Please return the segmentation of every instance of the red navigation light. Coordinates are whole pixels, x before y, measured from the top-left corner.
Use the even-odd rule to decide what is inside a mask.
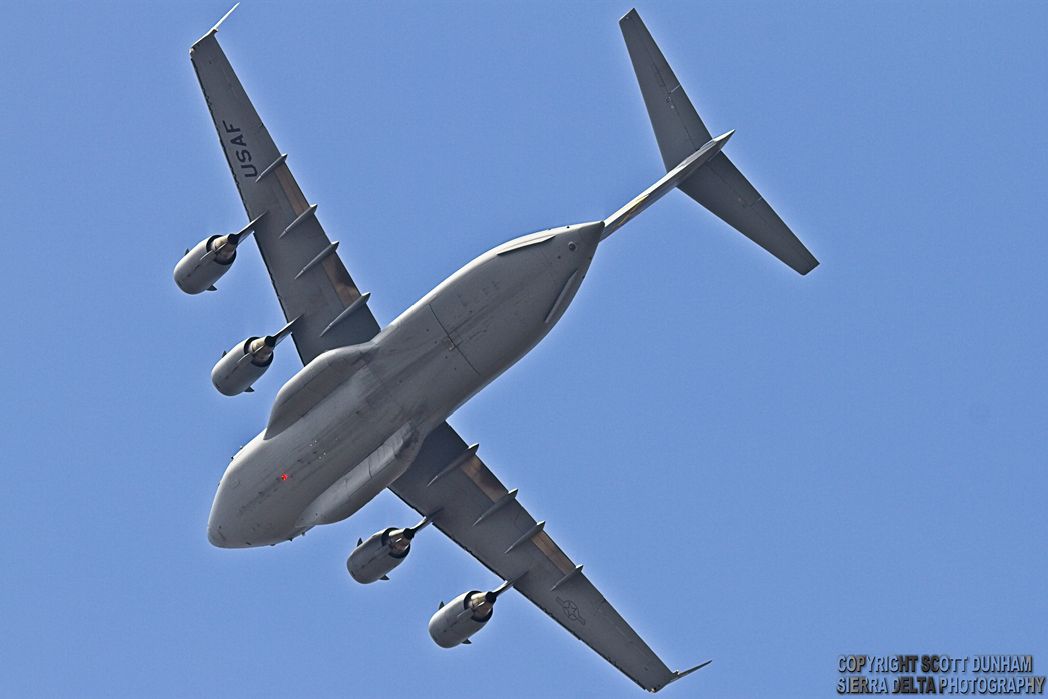
[[[284,481],[288,480],[289,477],[287,473],[282,473],[280,477],[281,480]]]

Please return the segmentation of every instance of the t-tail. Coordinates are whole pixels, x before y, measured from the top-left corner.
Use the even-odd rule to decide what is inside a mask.
[[[800,274],[807,274],[819,264],[816,259],[722,151],[733,130],[714,138],[704,124],[636,11],[631,9],[619,22],[662,156],[668,171],[666,175],[624,207],[605,220],[604,239],[672,188],[678,188],[734,228]]]

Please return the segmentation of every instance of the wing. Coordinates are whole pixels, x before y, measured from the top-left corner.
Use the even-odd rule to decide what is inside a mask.
[[[308,202],[265,126],[262,122],[215,37],[217,25],[191,47],[190,56],[235,182],[250,220],[261,217],[254,229],[254,236],[286,318],[289,322],[297,318],[292,330],[292,336],[304,365],[326,350],[368,341],[378,332],[379,325],[366,305],[368,294],[361,294],[336,252],[338,243],[330,241],[316,216],[317,206]]]
[[[433,524],[503,580],[512,580],[524,574],[513,587],[644,689],[654,691],[698,668],[683,672],[671,671],[608,602],[582,572],[582,566],[576,566],[516,499],[516,492],[507,489],[446,422],[429,435],[413,465],[391,486],[391,491],[423,515],[441,509]]]

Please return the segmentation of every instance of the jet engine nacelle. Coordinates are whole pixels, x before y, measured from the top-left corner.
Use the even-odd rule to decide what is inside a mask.
[[[221,393],[228,396],[234,396],[250,389],[254,382],[260,378],[273,362],[273,345],[266,343],[269,338],[251,337],[225,353],[212,369],[211,378],[216,389]]]
[[[410,539],[403,535],[404,530],[389,528],[371,536],[356,547],[347,559],[347,568],[353,579],[362,584],[369,584],[381,579],[388,579],[386,575],[403,562],[410,551]]]
[[[411,542],[417,532],[429,524],[436,513],[432,513],[415,526],[400,529],[391,528],[375,533],[365,541],[358,541],[358,545],[347,559],[347,568],[351,576],[359,583],[369,584],[378,580],[388,580],[387,574],[403,562],[410,551]]]
[[[236,244],[229,241],[230,236],[221,236],[215,235],[203,240],[187,252],[177,264],[174,270],[174,280],[181,290],[189,294],[198,294],[210,289],[229,269],[236,256]]]
[[[176,265],[173,275],[176,283],[180,289],[189,294],[198,294],[208,290],[214,290],[214,285],[229,269],[236,257],[236,248],[240,241],[252,232],[254,227],[262,216],[258,216],[239,232],[226,235],[213,235],[203,240],[187,252]]]
[[[493,613],[493,607],[498,597],[513,586],[522,578],[525,573],[511,580],[506,581],[491,592],[472,591],[464,593],[446,604],[442,603],[436,613],[431,617],[428,627],[430,635],[436,644],[444,648],[451,648],[461,644],[469,644],[472,636],[486,625]]]
[[[211,373],[212,383],[219,392],[228,396],[234,396],[246,391],[252,391],[251,386],[262,376],[272,363],[276,345],[289,334],[294,320],[275,334],[262,337],[251,337],[226,352],[214,366]]]
[[[444,648],[451,648],[469,642],[469,638],[483,628],[491,618],[497,595],[493,592],[483,592],[474,590],[460,595],[442,607],[431,617],[428,627],[430,635],[436,644]]]

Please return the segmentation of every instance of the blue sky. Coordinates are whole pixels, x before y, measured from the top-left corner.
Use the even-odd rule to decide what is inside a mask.
[[[671,667],[715,662],[663,696],[774,697],[833,695],[840,653],[1031,653],[1048,663],[1047,362],[1044,201],[1048,164],[1044,3],[700,3],[647,3],[637,6],[713,133],[737,129],[727,152],[823,263],[807,278],[798,277],[682,195],[672,193],[603,246],[575,303],[549,338],[451,420],[494,469]],[[261,428],[278,387],[299,368],[285,351],[252,395],[222,398],[207,379],[214,360],[237,339],[280,327],[279,309],[255,250],[248,248],[215,294],[186,298],[170,280],[181,251],[208,234],[237,229],[245,220],[188,59],[188,46],[229,8],[213,3],[6,4],[0,32],[6,58],[0,65],[5,318],[4,482],[0,579],[0,695],[640,696],[639,689],[518,596],[508,595],[473,646],[445,652],[429,640],[425,624],[439,601],[498,581],[454,545],[429,529],[390,583],[363,588],[349,580],[343,561],[358,537],[414,517],[387,493],[349,520],[272,549],[227,552],[209,547],[204,528],[214,489],[231,453]],[[520,233],[606,216],[661,175],[661,162],[616,22],[630,4],[247,4],[224,25],[219,39],[355,278],[384,323],[478,253]]]

